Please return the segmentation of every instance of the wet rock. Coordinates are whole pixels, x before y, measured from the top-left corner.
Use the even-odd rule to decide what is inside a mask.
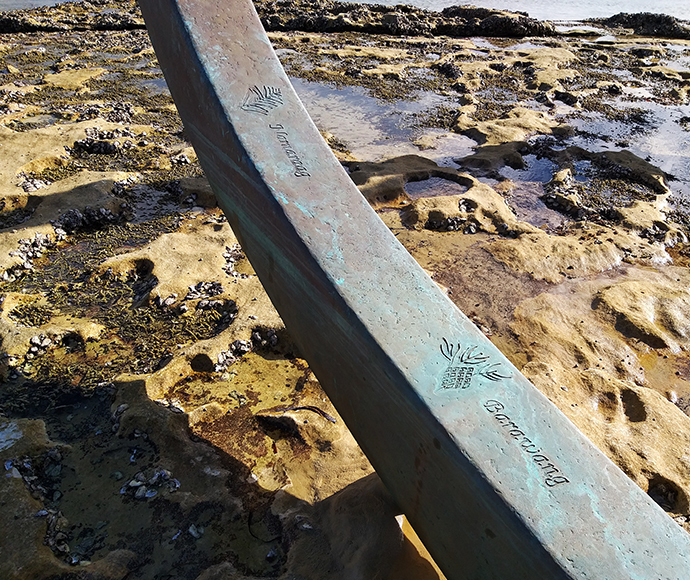
[[[90,24],[94,30],[103,31],[113,31],[132,30],[145,29],[145,25],[140,15],[135,16],[127,13],[119,13],[104,13],[96,15]]]
[[[453,169],[441,167],[431,160],[417,155],[407,155],[387,160],[379,163],[361,162],[344,162],[350,168],[350,177],[373,207],[399,207],[408,204],[410,199],[405,190],[405,183],[423,181],[432,177],[437,177],[456,183],[461,186],[469,186],[474,183],[471,178]]]
[[[91,138],[86,138],[75,142],[73,146],[69,152],[76,157],[80,157],[85,154],[108,155],[116,155],[120,150],[119,142],[113,142],[101,140],[95,140]]]
[[[0,33],[7,34],[39,32],[52,32],[69,29],[66,25],[59,26],[53,23],[42,22],[30,16],[21,14],[9,14],[11,15],[0,14]]]
[[[119,219],[113,212],[106,208],[92,208],[88,206],[83,210],[83,213],[76,209],[69,210],[56,219],[51,222],[56,231],[61,230],[67,233],[71,233],[83,229],[99,228],[105,225],[116,223]]]
[[[642,47],[635,47],[630,49],[630,54],[640,58],[655,57],[662,57],[666,55],[666,53],[664,49],[658,46],[644,46]]]
[[[190,286],[187,294],[183,300],[187,300],[206,299],[223,293],[223,288],[220,282],[214,281],[212,282],[200,282],[194,286]]]
[[[445,61],[437,65],[432,65],[432,69],[433,67],[446,77],[450,79],[457,79],[463,77],[463,72],[462,68],[452,62],[448,61]]]
[[[132,116],[135,112],[134,107],[131,103],[118,102],[113,104],[112,109],[106,116],[109,122],[128,124],[132,122]]]
[[[0,33],[12,34],[38,32],[68,32],[75,29],[82,30],[117,31],[128,30],[142,30],[146,28],[139,13],[131,14],[124,12],[101,13],[93,10],[93,6],[101,3],[97,2],[83,3],[79,4],[71,10],[49,12],[44,9],[30,10],[20,10],[0,15]]]
[[[550,36],[556,32],[552,24],[532,19],[523,14],[464,6],[447,9],[440,13],[405,6],[391,7],[370,7],[366,5],[334,5],[326,1],[319,0],[308,2],[293,2],[288,5],[265,1],[255,3],[264,27],[268,30],[297,30],[319,32],[359,32],[397,35],[469,37],[482,35],[507,37]]]
[[[589,115],[584,105],[623,93],[623,84],[596,84],[586,75],[590,63],[619,62],[618,50],[605,54],[598,48],[588,55],[571,46],[568,51],[558,38],[548,46],[521,50],[519,56],[507,49],[489,48],[486,60],[454,54],[457,46],[473,51],[479,47],[467,40],[457,41],[447,52],[452,55],[452,67],[427,76],[445,87],[455,78],[454,88],[468,94],[461,104],[462,121],[482,129],[483,138],[496,144],[477,148],[476,155],[462,165],[475,178],[421,159],[407,158],[372,165],[350,159],[348,167],[367,198],[375,206],[388,209],[380,214],[395,226],[399,239],[417,240],[410,247],[418,259],[439,260],[433,267],[435,278],[448,286],[449,295],[464,301],[463,308],[485,333],[493,332],[502,348],[513,338],[521,343],[514,359],[553,400],[620,465],[629,471],[650,496],[677,518],[686,518],[687,482],[676,444],[683,446],[686,428],[677,415],[656,432],[653,427],[671,403],[672,398],[653,398],[648,387],[654,383],[654,375],[640,369],[652,359],[661,365],[662,353],[679,359],[676,378],[667,385],[679,394],[673,400],[683,405],[683,354],[686,347],[686,277],[677,275],[681,282],[650,277],[653,270],[668,268],[667,247],[678,239],[660,203],[641,197],[614,209],[606,217],[621,226],[594,228],[567,225],[550,235],[520,224],[495,189],[476,182],[477,175],[498,175],[505,164],[517,170],[529,169],[530,155],[544,155],[561,171],[570,166],[569,179],[554,180],[544,200],[574,219],[595,220],[601,213],[582,192],[573,174],[580,161],[588,162],[604,175],[614,173],[631,184],[649,179],[651,194],[666,192],[661,182],[640,158],[589,157],[550,153],[564,146],[555,139],[543,151],[528,137],[534,132],[558,132],[558,127],[547,127],[553,119],[553,111],[511,127],[503,109],[486,109],[491,104],[482,91],[514,91],[516,101],[545,112],[559,93],[573,93],[584,107],[577,114]],[[333,499],[333,509],[325,507],[335,491],[371,469],[340,420],[335,424],[314,411],[295,410],[299,404],[311,405],[335,416],[324,394],[302,369],[304,362],[281,354],[292,348],[278,318],[255,276],[243,274],[252,271],[227,224],[210,211],[199,218],[182,217],[177,231],[159,237],[134,250],[125,245],[123,254],[109,258],[102,264],[103,280],[113,284],[132,282],[127,273],[137,271],[137,264],[147,262],[146,276],[151,276],[147,292],[157,283],[160,297],[154,299],[174,325],[199,316],[232,314],[231,302],[239,309],[232,325],[208,340],[179,344],[160,367],[151,366],[152,374],[145,377],[148,397],[143,392],[128,405],[120,392],[105,431],[121,435],[123,444],[135,443],[137,451],[128,450],[124,464],[110,467],[102,473],[120,473],[119,477],[104,477],[113,488],[107,491],[123,506],[134,504],[138,511],[175,501],[173,509],[162,509],[157,512],[162,519],[178,513],[181,517],[160,526],[162,536],[155,530],[147,530],[165,551],[168,546],[187,561],[203,561],[208,555],[204,544],[216,541],[215,529],[230,530],[229,520],[209,525],[195,514],[187,517],[199,504],[218,506],[217,513],[241,514],[242,509],[221,500],[228,487],[251,485],[253,490],[241,498],[250,503],[263,494],[276,494],[305,499],[316,506],[311,510],[288,499],[272,505],[287,530],[275,544],[259,544],[255,551],[245,550],[231,557],[244,558],[251,551],[263,575],[280,573],[270,567],[289,562],[287,575],[299,569],[306,578],[314,575],[313,567],[330,566],[362,578],[383,574],[390,564],[388,557],[398,549],[399,530],[391,526],[390,510],[378,508],[389,501],[371,490],[355,489],[348,500]],[[90,123],[85,137],[98,141],[119,141],[123,159],[129,159],[162,139],[175,141],[167,150],[176,156],[181,150],[190,162],[166,164],[165,174],[148,173],[145,180],[161,178],[162,185],[149,197],[154,188],[136,190],[130,186],[142,178],[124,181],[126,175],[111,176],[98,173],[91,177],[108,185],[91,195],[104,200],[113,195],[125,196],[131,210],[138,200],[143,206],[151,199],[169,201],[173,211],[178,211],[182,200],[189,199],[188,205],[211,209],[215,203],[208,184],[199,177],[186,177],[194,164],[190,151],[177,142],[185,138],[172,132],[161,136],[163,124],[145,134],[140,127],[127,127],[132,120],[174,118],[170,105],[141,108],[137,96],[124,94],[106,97],[101,104],[77,103],[60,109],[70,120],[99,118],[99,128]],[[409,8],[278,2],[271,6],[266,3],[264,17],[283,29],[302,26],[311,30],[342,30],[400,34],[437,34],[440,25],[436,15]],[[429,63],[438,61],[446,51],[438,50],[430,37],[408,41],[403,49],[387,36],[391,46],[378,46],[376,37],[367,37],[371,44],[368,58],[381,60],[382,67],[353,65],[354,47],[343,48],[329,36],[327,49],[352,52],[328,56],[344,64],[342,78],[369,83],[380,78],[387,84],[403,77],[412,82],[417,72],[400,66],[402,59],[417,60],[417,43],[429,43],[422,49]],[[3,313],[0,317],[3,331],[3,349],[15,330],[23,333],[19,350],[0,360],[4,366],[20,364],[28,347],[35,363],[40,362],[42,349],[52,350],[53,344],[44,345],[41,334],[54,341],[69,359],[87,351],[102,353],[96,340],[102,329],[84,335],[80,341],[60,343],[61,334],[45,328],[20,328]],[[495,30],[507,35],[522,34],[533,24],[498,11],[453,7],[444,16],[453,34]],[[97,574],[99,562],[84,562],[96,536],[91,531],[73,540],[56,523],[59,518],[54,513],[51,545],[68,559],[85,567],[77,570]],[[449,180],[468,191],[449,201],[435,195],[413,204],[404,189],[410,180],[431,178]],[[182,485],[179,495],[158,482],[143,447],[153,440],[171,472],[167,479],[174,490]],[[33,176],[58,167],[43,165],[17,173],[26,160],[11,166],[4,181],[12,187],[12,195],[23,195],[16,185],[23,180],[50,178]],[[72,221],[72,233],[88,223],[86,205],[100,208],[100,200],[70,205],[79,213],[50,235],[53,242],[65,237]],[[85,28],[99,25],[95,17],[106,26],[117,27],[117,21],[126,22],[129,17],[109,16],[111,5],[98,1],[88,9],[96,15],[83,20]],[[661,68],[638,65],[651,74],[634,78],[646,87],[652,82],[674,83],[674,88],[680,90],[682,76]],[[463,275],[473,279],[466,289],[455,285],[460,276],[452,277],[450,271],[460,259],[460,249],[470,246],[475,253]],[[71,207],[56,181],[44,203],[61,200],[55,214],[36,214],[36,221],[45,224]],[[48,479],[68,473],[61,460],[31,464],[35,474]],[[619,285],[619,279],[637,260],[646,264],[649,281],[635,280]],[[21,484],[24,495],[32,499],[21,470],[30,478],[28,467],[10,465],[5,482]],[[129,52],[134,43],[145,47],[144,35],[98,35],[112,46],[115,38]],[[22,271],[42,266],[31,254],[37,249],[26,244],[24,255],[15,255]],[[83,136],[84,124],[68,138],[46,132],[52,144],[70,145]],[[2,97],[3,101],[28,99],[20,89],[30,86],[28,76]],[[263,429],[261,416],[282,417],[292,429]],[[29,515],[46,527],[50,512],[39,504]],[[51,77],[45,88],[75,83],[76,76]],[[46,25],[51,13],[57,23],[66,21],[57,11],[35,15],[37,25]],[[9,114],[31,111],[30,105],[11,103],[0,110]],[[293,45],[317,45],[316,35],[297,35]],[[595,97],[571,91],[576,82],[597,89]],[[45,488],[48,501],[66,501],[59,490]],[[257,532],[261,524],[250,526],[245,522],[229,533]],[[56,71],[75,71],[76,59],[59,62]],[[229,566],[220,565],[203,577],[234,573]],[[42,547],[52,562],[55,558],[42,543],[43,531],[35,539],[21,538]],[[85,36],[83,48],[99,52],[106,44],[91,45],[93,38]],[[18,239],[33,240],[34,229],[13,239],[10,249],[16,250]],[[216,281],[223,286],[220,295],[208,290],[207,281]],[[112,562],[123,578],[127,573],[125,559]],[[57,576],[67,572],[45,566],[38,572]],[[578,277],[590,277],[591,287],[574,286]],[[191,525],[206,532],[198,539],[188,531]],[[215,445],[213,452],[208,444],[190,440],[190,433]],[[61,155],[62,149],[40,154],[40,158]],[[660,290],[650,305],[646,292],[653,293],[657,285]],[[538,90],[544,108],[530,100]],[[512,321],[515,337],[501,330]],[[26,64],[17,62],[16,74],[25,74]],[[194,559],[184,552],[189,544],[195,547]],[[118,129],[106,124],[105,119],[124,124]],[[397,209],[407,206],[402,224]],[[70,123],[60,123],[60,130],[72,131]],[[291,368],[288,381],[281,374],[284,368]],[[656,57],[638,50],[637,58]],[[31,192],[37,197],[44,195],[44,187]],[[13,308],[15,298],[9,295],[7,308]],[[395,577],[404,578],[410,575],[410,568]],[[172,470],[182,482],[173,483]],[[519,305],[528,296],[536,301]],[[126,484],[122,498],[116,490]],[[32,556],[35,550],[18,546]],[[159,398],[160,405],[149,402],[152,397]],[[335,65],[328,74],[340,74]],[[478,233],[469,239],[461,233]],[[500,260],[491,257],[492,246]],[[114,180],[128,185],[111,186]],[[355,44],[351,36],[342,42]],[[115,212],[122,201],[109,208]],[[20,146],[11,145],[8,155]],[[5,504],[14,506],[15,496]],[[110,363],[113,351],[104,358]],[[244,561],[241,570],[251,569]],[[190,295],[186,302],[176,298]],[[84,199],[81,191],[73,198]],[[75,23],[79,13],[69,17]],[[73,10],[84,10],[82,3]],[[501,292],[512,294],[507,300]],[[338,572],[322,576],[336,577]],[[640,170],[648,176],[639,178]],[[193,376],[193,371],[207,376]],[[151,309],[159,317],[162,312]]]
[[[543,232],[525,233],[519,241],[505,239],[494,242],[486,248],[497,259],[518,271],[527,273],[535,279],[556,283],[567,277],[578,277],[606,271],[621,265],[625,261],[636,261],[651,263],[668,263],[670,259],[663,247],[648,244],[645,240],[633,234],[612,228],[601,228],[603,236],[595,238],[583,230],[582,235],[552,236]],[[591,243],[584,243],[589,239]]]
[[[545,113],[521,107],[516,107],[495,120],[478,122],[466,114],[459,117],[452,130],[467,135],[481,144],[494,145],[511,142],[523,142],[527,137],[536,133],[548,135],[562,127],[562,124],[555,120]]]
[[[488,233],[515,234],[539,231],[528,224],[518,220],[500,195],[493,189],[478,181],[474,181],[466,193],[461,195],[421,198],[413,201],[403,210],[403,222],[409,227],[419,228],[427,226],[433,229],[445,229],[449,231],[460,229],[467,233],[474,233],[480,229]],[[449,224],[452,229],[448,230]]]
[[[633,29],[636,34],[642,36],[666,38],[690,39],[690,28],[688,25],[674,17],[662,14],[655,14],[646,12],[633,14],[627,13],[620,13],[605,19],[593,20],[593,22],[598,22],[610,27],[619,27]]]
[[[414,35],[421,36],[429,34],[431,26],[425,19],[421,19],[404,13],[387,13],[381,19],[381,25],[385,33],[395,35]]]
[[[575,94],[571,92],[562,91],[554,91],[554,98],[566,104],[566,105],[573,106],[577,105],[579,101],[579,97]]]
[[[454,160],[463,169],[471,172],[476,175],[497,178],[501,177],[499,170],[505,165],[514,169],[522,169],[526,168],[526,164],[524,160],[524,156],[532,152],[532,148],[526,141],[515,141],[496,145],[490,145],[486,144],[476,148],[474,153],[468,156]]]
[[[526,16],[516,15],[502,15],[496,14],[487,17],[480,22],[479,29],[481,35],[501,37],[513,37],[521,38],[527,36],[551,36],[555,34],[555,28],[551,23],[539,21]]]

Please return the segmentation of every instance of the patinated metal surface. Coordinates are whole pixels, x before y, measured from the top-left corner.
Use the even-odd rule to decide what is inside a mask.
[[[573,578],[637,580],[690,578],[690,539],[656,504],[603,455],[517,371],[433,283],[368,206],[322,140],[284,74],[249,0],[140,0],[157,55],[186,128],[219,201],[259,277],[309,363],[368,457],[448,578],[515,579]]]

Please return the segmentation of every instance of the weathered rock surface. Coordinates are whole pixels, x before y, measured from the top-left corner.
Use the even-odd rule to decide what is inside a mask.
[[[635,14],[627,13],[620,13],[606,19],[594,20],[594,22],[600,22],[611,27],[621,27],[633,29],[635,33],[641,36],[687,39],[690,39],[690,27],[685,23],[671,16],[667,15],[651,13],[639,13]]]
[[[0,16],[0,72],[0,320],[0,457],[4,468],[0,496],[10,524],[0,531],[0,576],[11,578],[149,578],[175,574],[187,578],[440,578],[408,524],[395,522],[397,513],[364,456],[301,357],[216,205],[168,96],[133,2],[100,1]],[[669,169],[639,143],[653,138],[654,110],[669,112],[664,135],[684,135],[689,121],[677,113],[687,100],[688,73],[677,59],[672,47],[624,37],[601,47],[578,36],[558,37],[551,25],[501,11],[459,6],[436,14],[408,8],[314,2],[257,4],[290,74],[304,82],[336,83],[364,110],[357,123],[382,121],[371,151],[387,142],[422,154],[359,160],[347,149],[351,135],[324,113],[321,129],[367,199],[410,252],[486,335],[594,442],[680,524],[688,527],[690,483],[687,454],[690,404],[687,219],[676,192],[689,181],[681,165]],[[611,25],[642,30],[675,23],[661,18],[614,17]],[[533,36],[530,49],[507,40],[481,41],[465,35]],[[584,120],[615,124],[615,135],[592,135]],[[419,97],[404,114],[375,100],[404,100]]]
[[[486,36],[520,37],[529,36],[549,36],[555,33],[554,27],[548,22],[541,22],[523,15],[504,11],[470,7],[457,7],[447,8],[440,14],[407,6],[403,9],[315,0],[304,2],[255,2],[256,6],[266,30],[295,30],[315,32],[350,32],[418,36],[444,35],[453,37]]]

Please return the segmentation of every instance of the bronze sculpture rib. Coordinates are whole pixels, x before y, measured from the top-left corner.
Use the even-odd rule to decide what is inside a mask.
[[[186,129],[221,206],[279,313],[320,381],[383,480],[448,578],[516,579],[579,578],[687,580],[690,576],[690,537],[582,435],[542,394],[537,391],[443,294],[373,212],[321,138],[293,90],[272,49],[249,0],[140,0],[155,50]]]

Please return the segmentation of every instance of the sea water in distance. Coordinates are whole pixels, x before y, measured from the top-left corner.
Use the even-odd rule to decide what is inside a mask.
[[[608,17],[621,12],[648,12],[671,15],[684,20],[690,20],[690,0],[582,0],[567,2],[555,2],[553,0],[395,0],[357,0],[364,3],[376,3],[390,5],[409,4],[422,8],[441,11],[445,7],[462,4],[472,4],[476,6],[526,12],[533,18],[558,21]],[[57,0],[0,0],[0,11],[51,5],[55,4]]]
[[[375,3],[388,5],[409,4],[422,8],[434,10],[441,10],[446,7],[462,4],[472,4],[479,7],[527,12],[531,17],[541,20],[563,21],[561,20],[575,21],[590,18],[604,18],[623,12],[631,13],[646,12],[670,15],[683,20],[690,20],[690,0],[579,0],[575,2],[554,2],[554,0],[468,0],[464,2],[456,0],[358,0],[363,3]]]

